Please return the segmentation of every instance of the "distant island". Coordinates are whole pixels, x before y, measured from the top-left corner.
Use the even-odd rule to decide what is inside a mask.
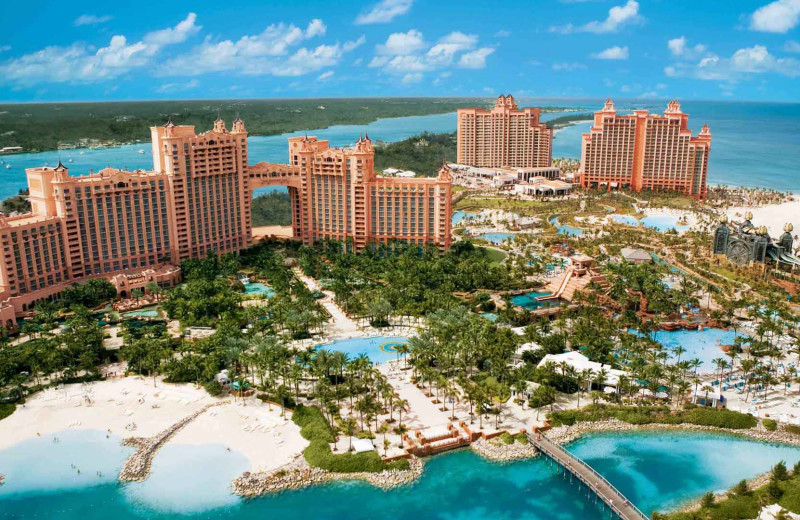
[[[250,135],[272,135],[295,131],[320,129],[335,125],[367,124],[378,119],[453,112],[460,108],[485,105],[490,106],[492,101],[484,98],[354,98],[350,99],[276,99],[164,101],[89,103],[0,104],[0,147],[22,147],[22,151],[29,152],[97,146],[114,146],[129,143],[149,141],[151,126],[163,123],[170,117],[175,124],[194,125],[200,128],[209,128],[220,112],[224,118],[232,119],[239,112],[245,120]],[[568,110],[560,107],[549,107],[541,109],[546,112]]]

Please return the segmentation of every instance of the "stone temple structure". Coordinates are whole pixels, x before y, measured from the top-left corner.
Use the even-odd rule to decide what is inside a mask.
[[[713,254],[726,258],[735,265],[746,266],[756,264],[774,264],[774,268],[785,268],[792,269],[800,267],[800,258],[793,255],[793,246],[794,240],[792,235],[793,225],[788,223],[784,227],[784,232],[778,240],[773,240],[769,235],[765,226],[757,227],[752,224],[752,213],[745,214],[745,220],[739,223],[728,222],[727,216],[723,216],[715,232],[713,247]]]

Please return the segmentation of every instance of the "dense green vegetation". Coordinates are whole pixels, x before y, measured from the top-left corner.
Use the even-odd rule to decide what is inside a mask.
[[[376,146],[375,151],[375,169],[378,173],[387,168],[394,168],[413,171],[420,175],[427,176],[436,176],[437,172],[444,160],[455,162],[457,153],[456,132],[451,133],[439,134],[426,133],[398,142]]]
[[[24,213],[32,211],[30,203],[27,199],[29,192],[27,188],[19,190],[19,194],[6,199],[0,203],[0,212],[7,215],[13,212]]]
[[[571,114],[558,117],[547,121],[546,125],[551,128],[557,129],[569,126],[575,122],[588,121],[592,120],[593,115],[589,113],[578,113],[576,114]]]
[[[286,226],[291,224],[291,212],[290,197],[287,191],[274,191],[260,195],[254,198],[251,205],[252,223],[253,227],[276,225]]]
[[[486,249],[476,247],[469,242],[456,242],[450,250],[441,255],[437,249],[399,244],[369,249],[357,254],[347,254],[340,243],[322,244],[319,249],[304,248],[301,252],[301,266],[305,273],[322,281],[323,285],[333,291],[338,303],[351,314],[375,317],[380,306],[389,310],[381,314],[398,314],[420,316],[430,312],[451,308],[461,303],[453,292],[470,292],[480,289],[507,289],[517,287],[521,283],[514,266],[496,263],[496,257],[491,257]]]
[[[684,410],[672,411],[667,406],[620,406],[590,405],[580,410],[568,410],[553,412],[549,415],[552,426],[571,425],[579,422],[598,421],[614,418],[632,424],[687,424],[735,429],[748,429],[757,426],[757,419],[751,415],[724,409],[716,409],[688,406]]]
[[[301,429],[300,433],[306,439],[310,441],[310,445],[303,452],[305,458],[311,466],[318,467],[335,473],[380,472],[385,470],[408,469],[410,463],[404,459],[387,463],[382,461],[380,456],[376,451],[357,453],[349,453],[333,454],[328,444],[335,441],[336,435],[319,409],[315,407],[308,407],[300,406],[293,412],[292,419]]]
[[[0,403],[0,420],[1,420],[13,414],[17,406],[13,403]]]
[[[755,489],[749,489],[747,481],[742,481],[729,491],[724,499],[716,502],[712,493],[706,494],[701,501],[700,510],[668,514],[653,513],[653,520],[736,520],[756,518],[764,505],[777,504],[789,511],[795,513],[800,513],[800,463],[795,465],[790,475],[784,463],[780,462],[773,467],[768,483]]]
[[[21,146],[27,151],[37,151],[57,148],[59,144],[75,144],[80,139],[92,139],[117,143],[150,140],[150,127],[166,123],[168,116],[177,124],[195,125],[198,130],[211,129],[219,111],[229,125],[238,111],[251,135],[271,135],[300,130],[309,130],[344,124],[366,124],[381,118],[386,118],[452,112],[459,108],[486,104],[485,100],[464,98],[446,99],[424,98],[366,98],[362,99],[284,99],[157,101],[135,102],[24,104],[0,104],[0,146]]]

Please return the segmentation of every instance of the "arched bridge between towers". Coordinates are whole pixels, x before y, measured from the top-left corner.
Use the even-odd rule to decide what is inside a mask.
[[[270,186],[282,185],[291,188],[301,188],[301,183],[300,168],[292,165],[276,163],[261,162],[256,164],[248,166],[248,176],[250,180],[250,188],[255,189]]]
[[[619,518],[625,520],[648,520],[648,517],[635,506],[606,479],[586,463],[540,433],[527,434],[530,442],[545,456],[551,459],[567,472],[571,473],[575,477],[600,499]]]

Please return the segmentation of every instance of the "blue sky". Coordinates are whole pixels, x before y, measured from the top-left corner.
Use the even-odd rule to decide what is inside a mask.
[[[510,91],[518,97],[606,97],[800,101],[800,0],[709,0],[550,0],[489,2],[481,0],[284,1],[226,2],[196,0],[187,8],[183,2],[3,2],[0,12],[4,25],[0,38],[0,102],[280,97],[435,96],[490,96]]]

